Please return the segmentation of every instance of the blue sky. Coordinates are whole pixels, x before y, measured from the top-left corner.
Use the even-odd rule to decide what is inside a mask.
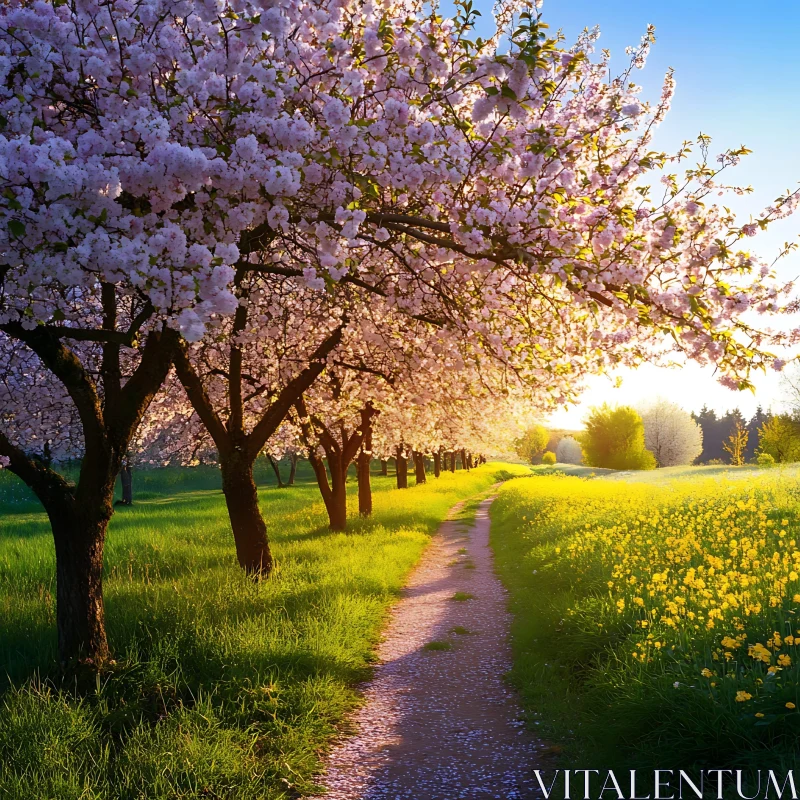
[[[644,96],[657,101],[664,73],[671,67],[675,70],[677,89],[671,111],[657,135],[656,146],[667,151],[702,132],[713,137],[712,152],[743,144],[754,151],[730,175],[731,183],[754,186],[754,194],[728,202],[744,218],[759,211],[787,189],[794,189],[800,181],[800,51],[797,40],[800,29],[800,3],[770,0],[757,4],[725,0],[545,0],[542,13],[552,32],[561,29],[571,44],[583,28],[599,25],[602,33],[598,46],[612,51],[612,66],[621,71],[626,61],[625,46],[637,44],[650,22],[656,26],[656,41],[645,69],[633,78],[644,87]],[[682,369],[647,368],[637,373],[622,372],[623,386],[616,390],[608,378],[592,380],[581,406],[555,413],[552,423],[578,428],[588,406],[601,402],[642,404],[657,396],[667,397],[694,411],[705,403],[721,411],[738,405],[745,414],[751,414],[757,404],[776,407],[781,393],[776,374],[756,379],[757,393],[728,391],[717,384],[711,371],[692,366]],[[785,241],[800,237],[800,213],[753,240],[753,250],[770,261]],[[778,273],[786,279],[800,275],[800,255],[795,254],[781,263]],[[491,27],[491,4],[485,0],[474,0],[483,15],[484,33]]]

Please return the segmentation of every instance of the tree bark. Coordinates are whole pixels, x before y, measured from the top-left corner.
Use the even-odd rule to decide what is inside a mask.
[[[268,541],[266,526],[259,506],[257,489],[253,475],[253,460],[238,450],[220,459],[223,489],[232,529],[239,564],[247,573],[256,577],[267,577],[272,569],[273,561]]]
[[[404,489],[408,487],[408,466],[407,461],[403,453],[403,447],[397,447],[395,455],[396,467],[396,484],[398,489]]]
[[[358,461],[358,485],[359,515],[366,517],[371,516],[373,509],[370,476],[370,465],[371,459],[368,453],[363,451],[359,454]]]
[[[473,461],[472,454],[468,452],[467,457],[467,469],[470,470],[474,467]]]
[[[434,467],[434,476],[439,479],[442,467],[442,451],[440,447],[439,449],[435,451],[433,455]]]
[[[128,460],[126,459],[120,471],[120,477],[122,494],[120,505],[131,506],[133,502],[132,477],[132,469]]]
[[[299,457],[295,452],[290,455],[290,469],[288,481],[288,486],[294,486],[296,474],[297,465]]]
[[[388,460],[383,459],[380,461],[381,467],[381,476],[388,476]]]
[[[56,610],[59,654],[63,666],[73,663],[85,663],[100,667],[109,658],[109,650],[105,629],[104,602],[102,584],[103,552],[108,519],[105,515],[79,514],[74,509],[74,502],[60,504],[49,512],[55,545],[57,586],[56,592],[57,606]]]
[[[278,488],[284,488],[284,484],[281,475],[279,462],[276,461],[271,455],[267,455],[267,458],[272,467],[274,473],[276,477],[277,483]]]
[[[456,469],[456,455],[455,451],[450,451],[450,469],[451,473],[455,473]]]
[[[362,442],[357,464],[359,514],[364,517],[371,516],[373,509],[370,476],[370,468],[372,457],[372,413],[371,408],[362,412],[362,422],[361,426]]]
[[[466,453],[465,449],[461,449],[460,454],[461,466],[463,470],[467,470],[467,464]]]
[[[415,470],[415,477],[416,485],[418,485],[426,483],[426,472],[424,455],[414,450],[412,454]]]
[[[331,472],[331,503],[326,503],[329,517],[329,521],[331,530],[340,531],[346,530],[347,524],[347,499],[346,482],[349,463],[345,464],[340,459],[334,458],[333,463],[329,465]]]
[[[309,452],[309,459],[317,481],[329,519],[329,526],[331,530],[346,531],[347,510],[346,501],[346,485],[342,468],[341,460],[337,455],[333,455],[327,459],[330,472],[330,481],[325,463],[316,453]]]

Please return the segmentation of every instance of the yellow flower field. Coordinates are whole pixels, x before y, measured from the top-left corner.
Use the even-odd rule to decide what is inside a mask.
[[[664,485],[555,476],[517,480],[505,485],[493,510],[495,550],[519,618],[533,602],[553,605],[552,615],[537,609],[537,638],[548,643],[548,656],[570,670],[573,691],[585,683],[612,708],[636,702],[644,696],[650,715],[655,704],[686,736],[708,723],[694,718],[701,713],[714,718],[726,747],[757,749],[800,729],[799,697],[800,629],[800,483],[795,479],[765,472],[755,478],[685,481]],[[643,734],[620,730],[622,740]]]

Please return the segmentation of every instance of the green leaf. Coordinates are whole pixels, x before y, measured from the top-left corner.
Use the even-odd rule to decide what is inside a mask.
[[[516,101],[517,97],[515,92],[506,84],[503,84],[501,91],[501,96]]]
[[[17,220],[10,220],[8,223],[8,228],[10,233],[16,237],[20,238],[25,235],[26,230],[26,226],[21,222]]]

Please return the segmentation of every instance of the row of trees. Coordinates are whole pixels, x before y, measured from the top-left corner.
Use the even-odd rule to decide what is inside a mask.
[[[716,202],[722,172],[738,161],[743,148],[710,158],[708,138],[699,138],[699,162],[649,195],[648,176],[668,173],[691,149],[671,155],[651,150],[653,130],[670,108],[672,77],[654,107],[642,101],[631,74],[643,65],[653,37],[649,31],[621,76],[609,80],[608,55],[592,60],[595,34],[584,34],[571,49],[548,35],[535,4],[499,3],[496,36],[473,40],[476,11],[465,1],[452,21],[414,2],[330,4],[320,0],[172,4],[161,0],[58,3],[23,0],[0,7],[0,461],[33,489],[50,517],[56,553],[58,630],[61,659],[102,664],[108,657],[102,589],[103,552],[117,475],[127,458],[218,462],[239,564],[256,577],[270,574],[272,554],[252,472],[257,456],[303,451],[311,461],[333,526],[345,526],[344,474],[354,460],[363,468],[374,454],[413,457],[502,450],[524,407],[539,415],[578,395],[583,377],[618,364],[636,365],[666,343],[694,360],[718,366],[726,384],[746,388],[752,367],[780,366],[765,348],[782,338],[760,332],[740,318],[746,308],[768,313],[783,309],[785,290],[740,243],[761,228],[793,211],[799,196],[787,195],[744,226]],[[57,468],[66,456],[81,460],[74,485]]]

